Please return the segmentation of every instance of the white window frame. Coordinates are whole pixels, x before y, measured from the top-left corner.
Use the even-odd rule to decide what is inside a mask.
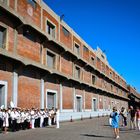
[[[46,23],[45,21],[46,25],[46,31],[47,35],[48,35],[53,38],[56,39],[57,39],[56,26],[52,21],[47,18],[46,19]],[[47,22],[51,23],[54,27],[55,29],[55,37],[51,36],[53,35],[48,34]]]
[[[97,98],[92,98],[92,111],[97,112],[98,108],[98,103]],[[93,105],[93,100],[96,100],[96,111],[94,110]]]
[[[47,61],[47,52],[48,52],[53,55],[54,55],[55,59],[54,57],[54,65],[52,69],[56,69],[57,65],[57,54],[53,52],[50,50],[46,49],[46,64],[49,69]],[[51,68],[50,67],[50,69],[51,69]]]
[[[73,50],[76,55],[81,55],[80,54],[80,44],[75,41],[74,40]],[[75,50],[75,44],[79,46],[79,54],[76,53]]]
[[[82,108],[83,103],[83,99],[82,95],[76,95],[75,98],[76,102],[75,103],[75,108],[77,113],[77,97],[80,97],[81,99],[81,105],[80,108],[81,106],[81,111],[79,112],[83,112],[83,106]]]
[[[47,98],[48,92],[56,94],[54,96],[54,107],[57,108],[58,108],[58,92],[55,90],[47,89],[46,92],[46,108],[48,108],[47,103]]]
[[[0,81],[0,85],[1,85],[5,86],[5,90],[4,99],[4,107],[7,108],[7,102],[8,90],[8,82],[6,81]]]
[[[74,69],[75,67],[74,72],[74,78],[79,79],[81,79],[81,68],[77,65],[75,65]],[[75,76],[76,67],[79,68],[80,72],[80,74],[78,78]]]

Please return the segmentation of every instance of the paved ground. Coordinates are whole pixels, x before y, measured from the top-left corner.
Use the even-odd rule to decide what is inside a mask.
[[[56,129],[55,126],[50,127],[46,128],[39,128],[32,130],[28,130],[17,132],[10,132],[7,134],[0,134],[0,140],[110,140],[114,139],[112,130],[108,125],[108,118],[104,117],[105,118],[98,118],[88,119],[80,121],[69,122],[61,123],[60,126],[61,127],[60,129]],[[120,134],[120,140],[140,140],[140,132],[139,132],[135,130],[130,130],[127,128],[119,128],[121,129]]]

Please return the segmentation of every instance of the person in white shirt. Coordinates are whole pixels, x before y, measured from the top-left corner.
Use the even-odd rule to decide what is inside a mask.
[[[3,121],[4,134],[8,133],[7,132],[8,126],[9,128],[9,121],[8,120],[9,116],[7,108],[6,110],[5,108],[2,115]]]
[[[26,124],[27,122],[26,127],[28,129],[30,129],[30,122],[31,118],[30,111],[29,109],[25,111],[27,112],[25,113],[26,115]]]
[[[11,114],[12,126],[12,131],[15,132],[16,130],[17,117],[17,113],[16,108],[13,108],[12,112],[11,110]]]
[[[25,112],[24,108],[21,112],[21,124],[22,130],[25,130],[25,122],[24,122],[26,118]]]
[[[58,109],[56,107],[55,114],[56,126],[56,128],[60,128],[59,122],[59,118],[60,114]]]
[[[40,128],[44,127],[43,126],[44,118],[44,112],[42,108],[40,111]]]
[[[31,128],[34,129],[35,127],[34,128],[35,120],[35,113],[34,108],[32,108],[31,113]]]

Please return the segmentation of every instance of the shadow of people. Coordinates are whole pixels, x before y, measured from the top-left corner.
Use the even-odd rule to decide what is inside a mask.
[[[106,136],[93,134],[80,134],[83,136],[91,137],[104,138],[114,138],[111,136]]]

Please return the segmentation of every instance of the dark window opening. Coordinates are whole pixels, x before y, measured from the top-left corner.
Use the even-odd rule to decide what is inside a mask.
[[[76,97],[76,101],[77,105],[76,103],[77,107],[76,105],[77,112],[81,112],[82,110],[82,98],[80,97]]]
[[[88,52],[88,49],[85,45],[83,48],[84,52]]]
[[[47,22],[47,33],[54,38],[55,38],[55,26],[51,23],[48,21]]]
[[[47,51],[47,66],[50,68],[54,68],[55,66],[55,55]]]
[[[64,27],[62,27],[62,30],[65,36],[68,37],[69,37],[70,34],[68,30]]]
[[[6,46],[6,29],[0,26],[0,48],[5,48]]]
[[[100,62],[100,60],[97,56],[97,61]]]
[[[95,61],[94,57],[91,57],[91,62],[94,66],[95,63]]]
[[[92,83],[94,86],[96,82],[96,78],[93,74],[92,76]]]
[[[74,50],[75,53],[79,55],[80,53],[80,46],[79,45],[75,43]]]
[[[80,68],[79,67],[75,67],[75,78],[80,79]]]

